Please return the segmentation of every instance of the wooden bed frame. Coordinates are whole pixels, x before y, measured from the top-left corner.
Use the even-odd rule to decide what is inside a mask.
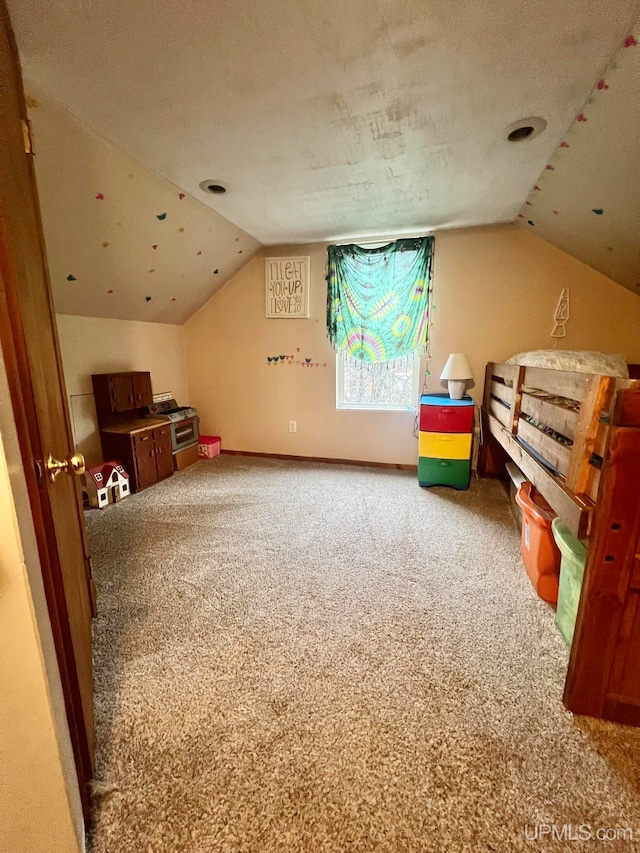
[[[587,543],[587,561],[564,695],[565,706],[573,712],[640,726],[640,381],[491,362],[487,367],[482,417],[483,439],[478,471],[485,476],[502,476],[506,459],[512,458],[574,534]]]

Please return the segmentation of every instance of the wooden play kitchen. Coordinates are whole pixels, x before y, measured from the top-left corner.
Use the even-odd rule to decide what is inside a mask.
[[[119,459],[131,477],[131,490],[137,492],[167,477],[198,460],[198,419],[196,410],[188,407],[179,407],[169,394],[153,396],[150,372],[123,372],[92,375],[92,380],[104,459]]]
[[[121,460],[125,468],[133,478],[133,491],[138,491],[172,475],[174,471],[174,464],[172,456],[170,431],[167,424],[142,419],[129,423],[105,427],[101,434],[103,452],[105,458]]]
[[[640,726],[640,502],[637,497],[640,480],[640,381],[508,364],[491,363],[487,366],[483,410],[484,441],[479,460],[479,471],[486,476],[501,476],[509,456],[559,517],[566,531],[586,544],[586,558],[563,701],[572,712]]]

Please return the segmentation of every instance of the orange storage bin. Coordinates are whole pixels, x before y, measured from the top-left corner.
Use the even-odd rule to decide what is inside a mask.
[[[527,572],[537,594],[544,600],[553,604],[557,603],[561,555],[553,537],[552,522],[556,515],[550,506],[530,482],[525,482],[520,485],[516,494],[516,501],[523,513],[521,544],[521,553]]]

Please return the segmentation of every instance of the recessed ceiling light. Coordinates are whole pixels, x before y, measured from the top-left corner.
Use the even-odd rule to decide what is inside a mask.
[[[208,179],[201,182],[198,186],[204,191],[213,194],[224,194],[226,191],[226,187],[223,185],[212,179]]]
[[[525,139],[531,136],[534,132],[534,128],[530,125],[524,125],[517,128],[510,132],[508,136],[509,141],[520,141]]]
[[[507,129],[507,139],[512,142],[519,142],[527,140],[532,140],[545,130],[547,123],[545,119],[538,116],[522,118],[511,124]]]

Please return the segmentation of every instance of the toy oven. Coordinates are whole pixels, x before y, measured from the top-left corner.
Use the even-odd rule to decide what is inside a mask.
[[[199,439],[199,419],[197,415],[189,418],[175,422],[170,422],[171,430],[172,450],[174,454],[180,451],[197,444]]]

